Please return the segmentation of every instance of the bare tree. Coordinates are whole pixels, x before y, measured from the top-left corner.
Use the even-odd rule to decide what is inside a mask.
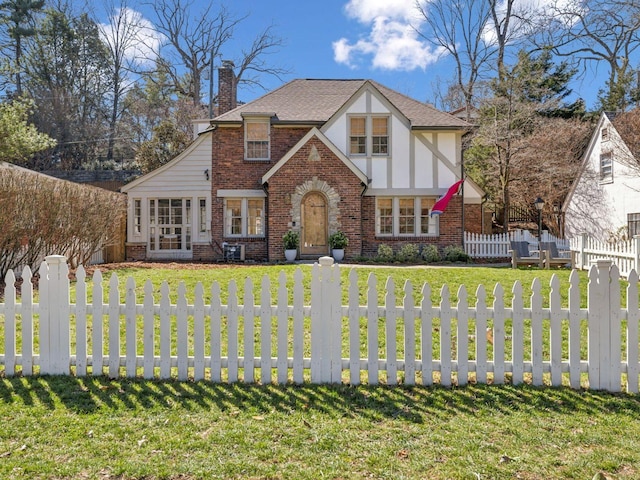
[[[211,3],[207,2],[207,7],[197,14],[193,13],[193,0],[158,0],[149,4],[156,13],[156,27],[159,33],[165,36],[171,49],[170,53],[164,55],[163,67],[168,73],[178,93],[192,100],[195,105],[201,105],[201,91],[204,72],[211,68],[211,62],[223,53],[223,49],[233,38],[234,28],[247,17],[235,17],[223,5],[216,11]],[[278,76],[288,73],[285,69],[269,65],[264,57],[282,45],[282,40],[273,34],[273,27],[271,26],[257,34],[249,50],[243,50],[241,59],[235,59],[234,64],[239,65],[236,75],[239,83],[247,85],[260,85],[260,75],[265,74]],[[187,75],[180,75],[180,66],[186,67]]]
[[[475,96],[475,86],[481,75],[483,69],[488,67],[488,63],[495,52],[494,44],[486,41],[485,32],[492,13],[486,0],[469,0],[465,2],[452,2],[448,0],[417,0],[416,7],[425,21],[427,28],[417,31],[423,38],[439,48],[447,52],[455,62],[455,81],[449,84],[448,93],[460,94],[463,98],[468,122],[474,104]]]
[[[609,139],[614,156],[615,161],[623,165],[628,168],[628,174],[636,176],[640,176],[640,108],[637,107],[629,111],[613,116],[612,123],[615,128],[615,132],[610,132]]]
[[[546,34],[541,41],[546,47],[551,47],[556,55],[573,58],[586,71],[587,66],[597,68],[604,62],[608,71],[607,90],[601,93],[601,107],[605,110],[622,110],[627,107],[629,100],[630,83],[632,78],[630,62],[633,53],[640,45],[640,0],[585,0],[578,2],[556,1],[547,18]]]

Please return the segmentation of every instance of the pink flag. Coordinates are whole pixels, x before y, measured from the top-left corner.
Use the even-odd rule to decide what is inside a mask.
[[[431,216],[435,215],[439,215],[443,213],[448,205],[449,202],[454,195],[458,194],[465,179],[461,179],[450,187],[445,195],[440,198],[434,205],[431,212]]]

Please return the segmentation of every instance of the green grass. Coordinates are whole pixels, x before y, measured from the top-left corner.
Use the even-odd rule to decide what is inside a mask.
[[[0,379],[0,479],[78,479],[175,479],[252,478],[256,479],[381,478],[386,479],[563,478],[590,479],[599,471],[614,479],[640,477],[640,402],[637,396],[548,388],[473,385],[462,388],[389,387],[215,385],[208,382],[110,381],[104,378],[36,377]]]

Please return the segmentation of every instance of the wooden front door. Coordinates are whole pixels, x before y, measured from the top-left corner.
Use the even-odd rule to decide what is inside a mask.
[[[315,192],[311,192],[304,197],[301,204],[301,236],[300,251],[301,255],[325,255],[329,253],[328,242],[327,219],[327,202],[325,197],[321,193]]]

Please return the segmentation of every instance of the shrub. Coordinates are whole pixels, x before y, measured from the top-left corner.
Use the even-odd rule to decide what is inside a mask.
[[[467,255],[462,247],[455,245],[445,247],[443,254],[443,260],[451,262],[469,262],[472,258],[468,255]]]
[[[299,240],[299,232],[290,230],[283,235],[283,240],[285,250],[292,250],[298,248]]]
[[[422,256],[423,260],[429,263],[437,262],[441,260],[441,258],[437,246],[429,244],[431,245],[425,245],[422,251]]]
[[[349,240],[345,233],[341,231],[337,231],[329,236],[329,244],[330,248],[335,249],[343,249],[349,244]]]
[[[404,262],[414,262],[418,260],[420,256],[419,246],[414,244],[409,243],[402,246],[399,250],[396,256],[399,261]]]
[[[394,253],[392,247],[388,245],[384,244],[380,244],[377,251],[377,256],[376,258],[381,261],[389,261],[393,260],[394,256]]]

